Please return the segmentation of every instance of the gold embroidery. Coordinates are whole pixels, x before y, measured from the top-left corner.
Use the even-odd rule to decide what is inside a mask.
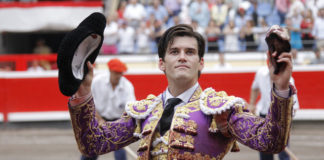
[[[178,149],[172,149],[169,154],[169,159],[174,160],[220,160],[224,157],[224,153],[221,154],[216,157],[212,157],[209,155],[204,155],[200,153],[198,153],[186,152],[186,151],[182,153],[180,153]]]
[[[181,149],[190,150],[188,151],[193,151],[194,149],[194,139],[191,135],[187,135],[183,136],[179,133],[175,132],[172,132],[172,136],[170,137],[171,139],[170,146],[174,148]]]

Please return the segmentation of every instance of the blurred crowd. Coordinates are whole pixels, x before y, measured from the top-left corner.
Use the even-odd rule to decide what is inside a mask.
[[[308,63],[313,64],[324,64],[324,59],[322,55],[324,50],[324,26],[324,7],[324,0],[117,0],[104,0],[104,13],[107,19],[107,24],[104,34],[104,41],[100,53],[104,55],[129,54],[146,54],[157,53],[157,44],[164,31],[170,27],[181,23],[190,24],[194,29],[205,37],[206,43],[206,51],[210,53],[219,53],[220,61],[225,58],[223,53],[234,52],[252,52],[259,51],[263,52],[267,50],[267,46],[265,40],[266,32],[271,25],[278,24],[287,28],[290,34],[292,50],[295,60],[295,64],[299,64],[297,53],[301,50],[312,51],[315,58]],[[56,67],[46,62],[39,61],[37,66],[35,61],[29,64],[30,68],[28,70],[35,71],[55,69]],[[34,46],[42,49],[34,50],[34,53],[44,52],[44,48],[48,51],[43,42],[42,44]],[[1,66],[0,70],[5,70]]]
[[[168,28],[176,24],[182,23],[191,24],[195,30],[204,35],[207,43],[206,50],[212,53],[221,52],[266,51],[267,47],[264,40],[266,32],[269,26],[276,24],[287,27],[291,35],[291,43],[294,51],[303,50],[312,50],[318,48],[324,48],[324,28],[319,27],[324,23],[324,3],[317,0],[127,0],[120,0],[117,9],[106,14],[107,18],[107,26],[104,34],[105,38],[102,50],[102,54],[134,54],[157,53],[157,44],[162,33]]]

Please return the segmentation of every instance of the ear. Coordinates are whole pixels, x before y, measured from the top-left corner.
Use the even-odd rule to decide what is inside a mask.
[[[165,72],[165,62],[161,59],[163,58],[159,58],[159,62],[158,65],[160,70],[164,72]]]
[[[204,58],[202,57],[199,63],[199,71],[203,71],[202,70],[204,67]]]

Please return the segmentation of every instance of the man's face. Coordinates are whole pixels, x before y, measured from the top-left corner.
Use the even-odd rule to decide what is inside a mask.
[[[204,62],[203,58],[199,59],[198,50],[198,44],[196,39],[192,37],[188,37],[187,36],[183,37],[175,37],[173,43],[168,45],[164,59],[164,61],[160,57],[159,63],[159,67],[166,75],[169,82],[171,81],[175,82],[176,81],[190,81],[194,84],[198,79],[198,71],[202,70],[204,66]]]
[[[117,72],[110,70],[110,83],[114,86],[116,86],[119,82],[120,78],[122,77],[123,73],[119,72]]]

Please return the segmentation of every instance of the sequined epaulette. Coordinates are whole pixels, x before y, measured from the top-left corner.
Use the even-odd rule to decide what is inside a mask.
[[[128,102],[125,107],[125,110],[127,114],[136,119],[145,119],[152,111],[157,105],[158,104],[162,102],[160,96],[157,97],[153,95],[149,95],[146,99],[139,101],[132,102]]]
[[[200,98],[200,107],[203,113],[207,115],[211,115],[220,114],[232,108],[233,107],[239,106],[244,104],[244,103],[243,99],[236,97],[232,96],[228,96],[224,91],[217,92],[213,89],[211,88],[207,88],[201,93]]]

